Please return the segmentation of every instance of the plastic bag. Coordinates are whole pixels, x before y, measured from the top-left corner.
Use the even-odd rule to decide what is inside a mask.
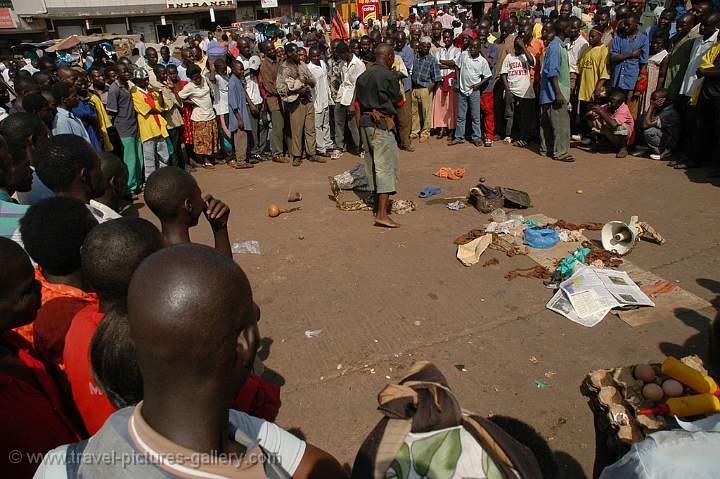
[[[529,228],[525,230],[524,236],[525,242],[529,247],[539,249],[549,249],[556,245],[560,240],[558,233],[554,230],[549,228]]]
[[[259,241],[254,240],[250,240],[241,242],[233,243],[231,247],[233,254],[250,254],[259,255],[261,254]]]

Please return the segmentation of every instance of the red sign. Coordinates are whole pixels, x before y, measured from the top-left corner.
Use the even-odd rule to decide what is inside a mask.
[[[16,26],[9,8],[0,8],[0,28],[5,29],[11,29],[16,28]]]
[[[374,2],[372,1],[364,3],[358,2],[357,9],[358,7],[358,16],[360,20],[366,25],[367,25],[369,19],[374,21],[375,23],[378,19],[380,8],[379,2]]]

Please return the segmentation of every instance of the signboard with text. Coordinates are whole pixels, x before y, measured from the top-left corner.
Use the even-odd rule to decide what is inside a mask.
[[[10,8],[0,8],[0,29],[10,29],[17,28],[11,12]]]
[[[379,2],[372,1],[363,3],[359,2],[357,6],[359,20],[363,22],[367,26],[368,20],[377,21],[380,10]]]
[[[276,0],[261,0],[261,7],[264,8],[276,8],[278,5],[278,1]]]
[[[167,9],[179,9],[202,8],[206,8],[235,7],[235,0],[197,0],[193,1],[187,0],[166,0]]]

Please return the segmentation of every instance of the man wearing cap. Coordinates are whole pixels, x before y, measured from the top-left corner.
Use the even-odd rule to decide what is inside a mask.
[[[356,102],[362,139],[366,153],[367,173],[369,186],[376,196],[374,225],[382,227],[396,228],[400,226],[388,216],[389,196],[395,193],[397,188],[399,152],[395,138],[393,117],[397,114],[397,109],[404,101],[396,73],[391,70],[394,60],[393,46],[383,42],[375,50],[376,62],[357,79]]]
[[[145,69],[136,69],[133,74],[133,82],[134,86],[130,89],[133,105],[137,114],[138,129],[142,147],[145,175],[147,179],[156,169],[169,165],[169,152],[166,139],[169,135],[166,127],[167,123],[162,114],[167,108],[162,94],[154,87],[149,85],[149,75]]]
[[[413,117],[411,138],[418,138],[421,143],[425,142],[429,139],[432,122],[432,102],[433,94],[438,84],[442,83],[442,77],[438,63],[434,56],[430,55],[432,41],[430,37],[425,36],[420,39],[420,44],[411,75],[413,87],[412,96],[412,110]]]

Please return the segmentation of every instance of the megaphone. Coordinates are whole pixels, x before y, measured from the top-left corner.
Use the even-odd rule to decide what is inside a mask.
[[[633,215],[629,224],[619,221],[612,221],[605,224],[602,229],[601,234],[602,245],[605,250],[613,252],[622,256],[630,252],[634,247],[641,233],[641,229],[638,223],[638,217]]]

